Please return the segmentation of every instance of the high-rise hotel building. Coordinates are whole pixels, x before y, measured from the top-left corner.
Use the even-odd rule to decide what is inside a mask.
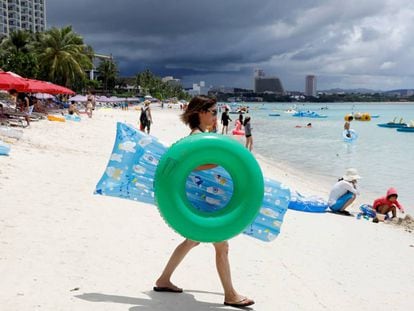
[[[262,69],[257,69],[255,70],[254,79],[254,92],[257,93],[263,93],[267,92],[274,93],[279,95],[283,95],[284,94],[284,90],[281,81],[278,77],[272,76],[274,77],[267,77]]]
[[[316,76],[314,75],[307,75],[305,79],[305,95],[307,96],[311,96],[315,97],[317,94],[317,87]]]
[[[34,32],[40,32],[46,30],[46,0],[0,0],[0,36],[7,36],[11,33],[17,30],[26,30]]]

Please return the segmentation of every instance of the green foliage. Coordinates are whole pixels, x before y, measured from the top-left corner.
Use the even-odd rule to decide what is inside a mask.
[[[67,26],[60,29],[56,28],[52,28],[44,33],[40,36],[35,48],[38,58],[43,78],[52,82],[69,87],[71,87],[80,81],[85,81],[86,77],[85,70],[92,70],[91,48],[84,44],[82,37],[73,32],[71,26]]]
[[[115,87],[117,78],[118,70],[116,64],[111,60],[103,60],[99,65],[97,69],[98,71],[98,77],[97,79],[102,82],[102,85],[105,92],[112,91]]]
[[[3,38],[0,44],[0,66],[5,71],[11,71],[22,76],[32,78],[36,77],[38,73],[38,63],[36,55],[33,51],[34,40],[35,38],[33,34],[26,31],[19,30],[10,34],[10,36]]]
[[[183,91],[182,86],[173,84],[166,82],[162,82],[161,78],[155,75],[148,69],[143,72],[137,74],[135,78],[135,83],[136,87],[141,89],[142,95],[150,95],[157,98],[162,100],[175,97],[179,99],[188,99],[189,95]]]

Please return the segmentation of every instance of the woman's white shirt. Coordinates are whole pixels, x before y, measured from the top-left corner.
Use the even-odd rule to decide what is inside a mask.
[[[338,199],[349,191],[350,192],[356,194],[354,195],[359,195],[359,192],[356,185],[355,186],[350,182],[344,180],[340,180],[342,181],[337,182],[332,188],[329,196],[328,205],[332,205],[335,204]]]

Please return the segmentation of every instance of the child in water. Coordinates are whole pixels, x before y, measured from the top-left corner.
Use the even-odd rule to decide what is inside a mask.
[[[349,116],[348,120],[345,122],[344,126],[344,130],[346,130],[347,131],[346,136],[346,137],[351,138],[350,126],[350,122],[353,120],[353,116]]]

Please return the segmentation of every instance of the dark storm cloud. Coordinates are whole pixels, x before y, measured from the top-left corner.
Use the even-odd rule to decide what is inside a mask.
[[[185,0],[121,0],[117,1],[99,0],[47,1],[47,16],[49,26],[73,25],[74,30],[84,37],[86,43],[92,46],[96,52],[113,55],[124,75],[131,75],[148,67],[159,75],[173,75],[182,78],[186,83],[199,82],[195,79],[204,79],[210,84],[235,86],[236,81],[240,86],[251,87],[253,68],[263,68],[268,74],[280,76],[288,89],[302,89],[304,75],[311,73],[329,76],[347,76],[347,69],[364,68],[375,74],[392,74],[391,69],[399,67],[397,62],[388,58],[395,53],[386,53],[380,48],[385,46],[385,38],[397,41],[405,34],[405,25],[400,23],[399,32],[395,31],[394,38],[388,34],[393,31],[391,25],[398,28],[397,19],[407,22],[410,18],[394,8],[399,5],[409,11],[414,7],[408,0],[396,0],[392,8],[387,0],[348,1],[346,6],[340,0],[288,1],[217,0],[209,1]],[[369,58],[362,48],[376,50]],[[342,79],[334,78],[335,83]]]

